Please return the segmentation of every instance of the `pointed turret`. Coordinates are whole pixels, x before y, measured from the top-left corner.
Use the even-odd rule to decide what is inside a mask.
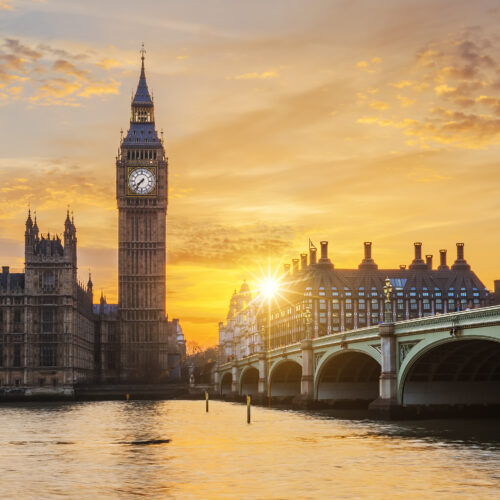
[[[31,216],[31,212],[30,207],[28,211],[28,216],[26,222],[26,230],[30,229],[31,230],[33,226],[33,224]]]
[[[28,215],[26,222],[25,239],[25,256],[26,260],[30,260],[26,257],[32,255],[35,241],[35,235],[33,229],[33,223],[31,217],[31,212],[29,208]]]
[[[141,50],[141,68],[139,80],[136,91],[131,104],[131,110],[130,127],[125,138],[119,142],[123,153],[124,148],[144,148],[147,144],[147,148],[160,148],[162,144],[155,129],[154,121],[154,103],[148,89],[145,72],[145,52],[144,47]],[[135,153],[129,152],[126,159],[141,159],[140,153]],[[141,157],[144,159],[144,152]]]
[[[33,233],[35,240],[38,240],[39,229],[37,224],[37,220],[36,213],[35,211],[34,218]]]
[[[141,70],[140,77],[137,89],[133,100],[131,105],[149,106],[153,106],[153,101],[149,93],[145,73],[145,64],[144,66],[145,54],[144,43],[141,50]]]

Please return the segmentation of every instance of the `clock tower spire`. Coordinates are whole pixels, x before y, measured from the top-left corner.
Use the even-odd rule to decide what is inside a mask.
[[[119,298],[121,349],[120,376],[121,380],[150,382],[159,381],[168,366],[167,337],[167,323],[165,309],[166,218],[168,194],[168,164],[162,140],[158,137],[155,125],[154,104],[147,85],[145,67],[145,51],[142,45],[141,54],[141,68],[138,86],[131,104],[130,125],[126,135],[121,141],[116,163],[116,193],[119,215]]]

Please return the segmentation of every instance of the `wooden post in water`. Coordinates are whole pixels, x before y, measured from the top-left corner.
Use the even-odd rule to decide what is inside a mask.
[[[246,396],[247,406],[247,423],[250,424],[251,422],[251,396],[249,395]]]
[[[208,414],[209,410],[209,395],[208,391],[205,391],[206,408],[206,411]]]

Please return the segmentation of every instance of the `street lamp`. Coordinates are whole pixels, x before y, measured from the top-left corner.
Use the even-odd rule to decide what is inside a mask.
[[[306,334],[305,338],[307,339],[311,339],[311,323],[312,315],[311,310],[309,306],[306,306],[305,311],[304,309],[303,315],[305,323],[305,334]]]
[[[389,278],[388,277],[385,279],[383,291],[385,298],[385,312],[384,323],[388,323],[392,322],[392,299],[393,287]]]

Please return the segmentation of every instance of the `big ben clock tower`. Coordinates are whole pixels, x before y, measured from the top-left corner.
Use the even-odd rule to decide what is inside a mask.
[[[155,128],[154,105],[147,86],[144,64],[144,49],[142,49],[142,61],[140,77],[137,90],[131,104],[130,128],[121,142],[116,164],[116,192],[119,215],[119,300],[120,322],[120,380],[152,382],[158,381],[168,367],[167,336],[167,323],[165,315],[165,290],[167,187],[168,161],[164,148]]]

